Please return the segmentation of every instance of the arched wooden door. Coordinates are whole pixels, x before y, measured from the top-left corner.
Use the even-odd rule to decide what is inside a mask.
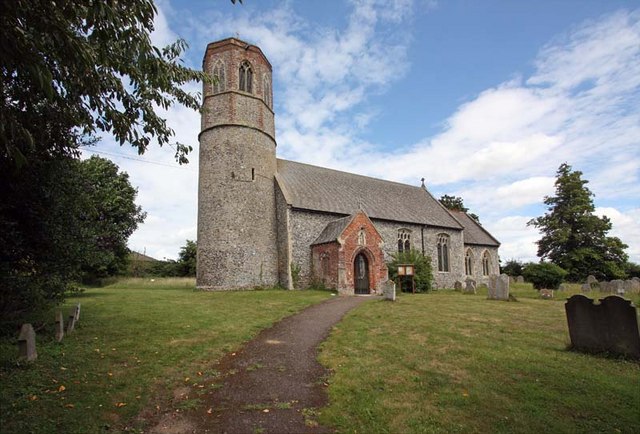
[[[355,258],[354,263],[354,290],[355,294],[370,294],[369,279],[369,266],[368,261],[366,257],[363,253],[359,253]]]

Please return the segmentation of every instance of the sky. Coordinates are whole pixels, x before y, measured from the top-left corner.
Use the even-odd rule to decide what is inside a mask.
[[[631,262],[640,262],[640,1],[609,0],[551,1],[364,0],[342,1],[247,0],[234,6],[229,0],[160,0],[152,40],[161,47],[183,37],[190,46],[183,58],[187,66],[200,69],[206,44],[232,35],[260,47],[273,66],[273,88],[278,157],[419,186],[424,176],[428,190],[437,198],[445,194],[463,197],[465,205],[480,217],[481,224],[501,242],[500,260],[536,261],[538,231],[525,223],[545,213],[544,196],[553,195],[556,169],[564,162],[581,171],[595,197],[596,214],[608,216],[614,225],[610,233],[626,242]],[[129,248],[159,259],[175,259],[187,239],[196,240],[199,113],[181,107],[161,111],[175,131],[175,141],[193,146],[188,165],[178,166],[171,146],[153,146],[142,156],[106,136],[90,151],[111,159],[130,175],[131,184],[138,188],[137,202],[147,213],[147,219],[129,239]],[[187,89],[200,93],[202,85],[193,83]]]

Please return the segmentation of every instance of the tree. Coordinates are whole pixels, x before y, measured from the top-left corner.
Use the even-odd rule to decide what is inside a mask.
[[[85,219],[90,224],[92,243],[91,253],[83,260],[82,271],[87,275],[93,278],[114,275],[123,272],[127,265],[129,250],[127,246],[127,241],[139,224],[144,221],[146,214],[135,202],[137,191],[130,183],[128,173],[119,171],[118,166],[109,160],[96,156],[92,157],[79,163],[79,170],[89,205],[84,211]]]
[[[529,263],[524,266],[523,275],[526,281],[532,283],[535,289],[557,289],[567,275],[567,272],[555,264],[542,262],[544,263]]]
[[[185,246],[181,247],[179,254],[178,263],[178,272],[180,276],[196,276],[196,260],[197,246],[195,241],[190,240],[186,240]]]
[[[570,164],[562,163],[558,169],[555,184],[555,196],[545,196],[544,203],[548,206],[546,215],[530,220],[527,224],[539,229],[543,237],[538,242],[538,256],[543,260],[549,260],[568,272],[567,278],[572,281],[581,281],[591,274],[601,280],[624,277],[624,265],[628,258],[624,251],[627,247],[619,238],[606,236],[612,226],[609,218],[594,216],[593,194],[586,186],[588,181],[582,179],[582,171],[572,171]]]
[[[504,267],[501,267],[501,272],[510,276],[517,276],[522,275],[523,269],[523,262],[513,259],[509,259],[506,263]]]
[[[126,141],[143,153],[154,136],[160,145],[168,143],[173,132],[156,112],[157,107],[164,109],[178,103],[196,110],[201,106],[199,96],[186,92],[181,86],[191,81],[209,80],[208,75],[181,65],[179,57],[187,45],[182,39],[162,49],[153,46],[150,39],[156,9],[152,0],[142,0],[126,2],[107,2],[84,0],[57,2],[42,0],[14,0],[4,3],[0,13],[0,25],[3,30],[0,59],[2,101],[0,105],[0,156],[18,165],[24,164],[27,160],[44,155],[77,155],[78,147],[86,143],[86,138],[98,131],[109,132],[122,146]],[[177,144],[175,157],[182,163],[191,147]]]
[[[417,292],[427,292],[432,288],[433,282],[433,276],[432,272],[431,261],[429,257],[423,255],[420,251],[413,249],[409,251],[400,252],[391,255],[393,260],[387,264],[390,279],[396,281],[397,277],[397,268],[399,264],[413,264],[415,267],[415,274],[414,278]],[[398,288],[400,291],[402,288]]]
[[[478,222],[479,222],[479,216],[474,213],[468,213],[469,209],[464,206],[463,199],[460,197],[452,196],[445,194],[439,200],[442,205],[449,210],[465,212],[472,218]]]

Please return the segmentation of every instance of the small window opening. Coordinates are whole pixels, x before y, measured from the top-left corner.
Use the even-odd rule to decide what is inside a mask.
[[[255,181],[255,168],[252,168],[251,171],[251,177],[252,181]]]

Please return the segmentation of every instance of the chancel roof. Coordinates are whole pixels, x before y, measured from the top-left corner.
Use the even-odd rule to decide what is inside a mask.
[[[446,228],[462,229],[462,225],[429,193],[424,188],[334,170],[286,160],[277,159],[277,180],[284,194],[288,204],[295,208],[346,215],[350,215],[361,209],[372,219],[378,219],[435,226]]]
[[[463,234],[464,244],[491,246],[499,247],[500,243],[475,220],[464,212],[460,211],[449,211],[460,223],[464,228]]]

